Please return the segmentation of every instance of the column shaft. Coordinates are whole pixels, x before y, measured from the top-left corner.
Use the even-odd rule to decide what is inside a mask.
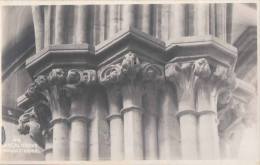
[[[150,32],[150,7],[151,9],[150,5],[144,4],[141,6],[141,13],[142,11],[141,15],[141,19],[140,17],[141,21],[141,30],[144,32],[149,34]]]
[[[195,35],[201,36],[206,35],[210,34],[209,33],[209,4],[195,4],[195,16],[194,21],[195,27],[194,31],[195,29]]]
[[[206,113],[199,116],[198,127],[199,144],[200,156],[201,159],[219,159],[219,139],[218,135],[217,118],[215,113],[209,113],[211,112],[207,113]]]
[[[157,116],[156,116],[153,114],[147,114],[146,112],[144,119],[145,126],[144,127],[144,133],[145,139],[144,141],[145,145],[144,151],[145,149],[145,159],[149,160],[150,159],[158,159],[158,149],[157,132]]]
[[[69,138],[68,140],[69,134],[69,127],[68,122],[64,119],[56,119],[56,120],[53,124],[53,159],[56,160],[68,160],[69,156]]]
[[[158,122],[158,137],[159,149],[159,153],[160,159],[164,160],[164,159],[168,160],[175,159],[180,159],[180,151],[180,128],[178,120],[176,116],[177,111],[178,111],[176,102],[174,100],[178,99],[174,95],[173,91],[166,83],[165,85],[165,89],[162,94],[161,99],[161,109]]]
[[[144,98],[144,105],[145,109],[144,118],[144,145],[145,155],[145,159],[158,159],[158,145],[157,126],[157,118],[158,112],[157,114],[158,108],[158,98],[158,88],[156,88],[156,85],[158,84],[152,84],[156,82],[150,82],[145,84],[145,87],[147,91],[146,95]]]
[[[227,25],[226,20],[226,4],[216,4],[216,36],[221,39],[225,41],[226,41],[226,23]]]
[[[134,25],[134,12],[133,8],[134,9],[133,5],[127,4],[128,5],[123,5],[122,16],[123,19],[122,24],[122,29],[129,29],[129,27]]]
[[[132,108],[127,112],[125,112],[124,117],[124,137],[125,159],[128,160],[142,160],[143,158],[143,149],[142,124],[142,115],[139,109]]]
[[[58,5],[56,6],[55,15],[55,44],[63,44],[64,42],[64,34],[65,36],[64,28],[65,30],[64,25],[65,20],[64,15],[65,11],[65,7],[60,5]]]
[[[37,52],[43,48],[44,46],[44,27],[43,8],[40,6],[34,6],[36,7],[32,7],[32,12],[34,25],[35,37],[35,42],[36,52]]]
[[[170,15],[170,11],[171,9],[169,5],[161,5],[161,13],[160,15],[161,19],[161,23],[160,27],[161,31],[161,38],[163,41],[167,41],[169,38],[169,32],[171,28],[170,27],[170,20],[169,22],[170,18],[169,19]]]
[[[170,37],[172,40],[175,36],[176,37],[184,36],[185,25],[184,18],[185,14],[184,5],[182,4],[173,4],[175,5],[171,5],[171,11],[170,28],[171,26],[170,33]]]
[[[124,138],[123,131],[123,123],[120,112],[120,97],[119,92],[116,86],[109,86],[107,89],[108,102],[109,106],[109,114],[108,119],[110,123],[110,135],[111,145],[110,143],[111,151],[110,149],[111,155],[111,160],[122,160],[124,156],[124,146],[123,140],[124,142],[123,136]]]
[[[71,123],[70,138],[70,160],[87,160],[88,140],[88,121],[87,117],[88,103],[89,103],[87,95],[88,95],[89,91],[81,88],[78,88],[75,94],[71,96],[71,111],[70,118],[69,118]]]
[[[108,33],[108,37],[112,37],[117,31],[118,28],[117,25],[118,27],[117,23],[118,25],[117,18],[117,7],[119,6],[114,5],[110,5],[109,8],[109,18],[108,25],[109,23],[108,27],[109,27]]]
[[[88,136],[88,134],[87,129],[88,131],[87,123],[86,119],[78,117],[79,118],[76,118],[72,119],[71,124],[71,130],[70,135],[71,133],[70,140],[70,160],[87,160]]]
[[[142,102],[141,95],[140,91],[141,91],[140,85],[126,84],[128,85],[123,86],[123,108],[121,112],[123,113],[124,117],[124,139],[125,159],[128,160],[139,160],[143,159],[143,139],[142,118],[142,107],[141,109]]]
[[[52,16],[52,7],[50,6],[45,6],[44,9],[44,47],[48,47],[51,43],[51,22],[52,24],[51,20],[53,19]]]
[[[121,118],[122,117],[116,117],[110,120],[110,130],[111,148],[111,160],[122,160],[124,156],[124,152],[123,139],[123,122]]]
[[[219,138],[218,131],[217,110],[217,99],[216,86],[218,85],[214,84],[218,81],[211,82],[207,81],[202,81],[198,82],[197,101],[197,111],[199,112],[198,123],[198,132],[199,144],[200,158],[203,159],[219,159],[220,155],[219,150]]]
[[[87,43],[87,30],[89,29],[86,29],[87,25],[87,6],[86,6],[80,5],[82,6],[76,6],[75,11],[76,9],[76,15],[75,13],[76,19],[75,17],[76,22],[75,35],[75,42],[79,44],[83,43]]]
[[[197,120],[195,115],[191,114],[186,114],[181,116],[180,117],[180,124],[181,140],[181,144],[182,158],[185,159],[197,159]]]

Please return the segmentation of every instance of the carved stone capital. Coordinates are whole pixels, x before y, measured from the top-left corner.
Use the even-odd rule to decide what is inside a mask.
[[[212,111],[217,112],[217,104],[218,98],[220,98],[220,101],[224,102],[224,101],[228,102],[230,100],[231,94],[231,90],[234,89],[235,81],[234,74],[229,70],[230,69],[220,65],[214,66],[210,66],[210,65],[205,58],[195,61],[195,62],[200,73],[195,73],[195,74],[198,78],[197,83],[196,81],[197,95],[197,105],[198,111],[205,111],[209,110]],[[221,94],[222,98],[219,97],[220,96]]]
[[[194,98],[195,90],[194,90],[196,79],[195,72],[196,72],[195,68],[194,63],[193,61],[188,61],[184,62],[178,62],[168,63],[165,67],[165,74],[166,80],[167,80],[175,84],[177,91],[177,95],[179,104],[179,111],[188,110],[193,110],[195,109]]]

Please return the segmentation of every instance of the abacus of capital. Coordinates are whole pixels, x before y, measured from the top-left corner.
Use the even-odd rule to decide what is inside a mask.
[[[225,138],[234,121],[226,124],[225,114],[235,110],[234,105],[244,105],[253,95],[251,86],[235,77],[234,69],[237,58],[237,50],[225,41],[226,33],[223,26],[225,19],[217,19],[218,33],[223,34],[216,37],[209,33],[208,23],[204,18],[209,17],[209,5],[196,5],[194,27],[194,36],[185,37],[181,21],[184,16],[182,12],[183,6],[175,3],[173,11],[174,15],[172,23],[175,27],[171,33],[172,41],[165,42],[148,34],[149,28],[146,17],[151,9],[144,5],[142,7],[141,29],[133,28],[132,5],[124,5],[121,13],[125,21],[118,26],[116,12],[118,6],[109,6],[109,20],[112,25],[108,29],[107,34],[109,38],[94,46],[88,43],[85,36],[90,34],[86,22],[89,18],[86,14],[89,7],[79,6],[75,8],[76,28],[77,33],[73,34],[73,44],[66,43],[64,32],[64,6],[56,6],[55,11],[55,24],[53,29],[42,30],[49,25],[46,17],[45,23],[40,16],[40,7],[33,7],[33,15],[36,37],[36,54],[26,59],[26,68],[34,80],[24,95],[17,99],[18,106],[26,110],[19,120],[19,131],[23,134],[29,134],[36,143],[43,148],[46,160],[99,160],[106,159],[117,160],[198,159],[220,159],[226,157],[222,153],[231,152],[235,155],[234,146],[229,152],[225,147]],[[237,115],[236,123],[247,119],[245,112]],[[55,30],[53,44],[50,44],[51,30]],[[218,6],[218,15],[224,15],[222,6]],[[103,34],[102,28],[98,30],[99,35]],[[100,7],[98,12],[104,12],[104,8]]]

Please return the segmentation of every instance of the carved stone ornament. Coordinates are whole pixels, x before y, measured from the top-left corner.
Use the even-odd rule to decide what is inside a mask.
[[[122,78],[121,69],[121,65],[119,64],[114,64],[116,65],[111,65],[106,67],[99,72],[99,82],[103,85],[109,85],[117,83],[119,83]]]
[[[136,79],[139,72],[141,68],[139,67],[141,67],[141,63],[139,59],[136,55],[135,53],[131,52],[129,54],[125,55],[123,60],[121,64],[121,70],[122,74],[126,77],[131,81],[135,80]]]
[[[209,64],[205,58],[200,58],[202,59],[199,59],[195,61],[194,60],[193,67],[195,75],[199,76],[199,77],[204,79],[209,77],[211,73],[210,67]]]
[[[33,98],[37,96],[37,84],[33,82],[34,83],[29,84],[29,85],[25,93],[25,96],[29,98]]]
[[[18,124],[18,132],[21,134],[29,134],[32,139],[40,146],[43,147],[44,145],[42,135],[42,129],[40,123],[38,122],[38,118],[35,111],[32,109],[30,109],[27,111],[19,117]]]
[[[164,79],[164,74],[162,70],[159,66],[159,65],[147,63],[143,63],[141,66],[142,74],[143,81],[160,81]]]
[[[177,92],[178,100],[184,103],[188,101],[190,105],[189,107],[194,107],[193,103],[194,97],[194,88],[196,80],[196,79],[193,62],[188,61],[186,62],[176,62],[167,64],[165,68],[165,76],[167,80],[175,84],[177,89]]]
[[[97,81],[97,74],[95,70],[84,70],[80,73],[82,73],[81,78],[81,82],[86,85],[88,85],[95,84]]]
[[[51,83],[49,84],[60,85],[61,85],[65,83],[66,81],[66,76],[64,70],[60,68],[55,68],[57,69],[51,69],[53,70],[49,73],[48,77],[48,81]]]

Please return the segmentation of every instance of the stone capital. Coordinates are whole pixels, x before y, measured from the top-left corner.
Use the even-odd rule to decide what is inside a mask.
[[[95,70],[91,69],[87,70],[71,69],[70,69],[67,74],[66,81],[65,89],[66,89],[69,96],[72,100],[77,99],[79,99],[79,97],[83,97],[88,93],[90,93],[86,90],[90,89],[89,87],[97,83],[97,75]]]
[[[67,93],[64,87],[66,83],[66,74],[64,70],[60,68],[54,68],[56,69],[52,69],[48,76],[42,75],[38,76],[31,85],[30,85],[25,94],[28,98],[32,98],[35,99],[36,95],[38,100],[45,100],[48,102],[50,109],[52,113],[52,118],[54,118],[58,116],[66,116],[67,110],[68,112],[69,99],[68,101]]]
[[[179,104],[179,111],[191,110],[195,110],[194,98],[195,92],[195,86],[196,78],[195,73],[196,69],[193,61],[185,61],[183,62],[175,62],[166,64],[165,69],[165,74],[166,80],[167,80],[175,84],[177,91],[177,96]]]
[[[217,111],[217,104],[218,100],[224,104],[229,101],[231,96],[231,92],[234,88],[235,84],[235,80],[234,75],[230,70],[230,69],[220,65],[213,66],[209,64],[207,60],[204,58],[196,60],[194,65],[197,65],[199,69],[197,70],[202,70],[198,73],[195,72],[195,74],[198,78],[196,84],[197,93],[196,98],[197,104],[197,108],[199,112],[204,111],[212,111],[216,113]]]

